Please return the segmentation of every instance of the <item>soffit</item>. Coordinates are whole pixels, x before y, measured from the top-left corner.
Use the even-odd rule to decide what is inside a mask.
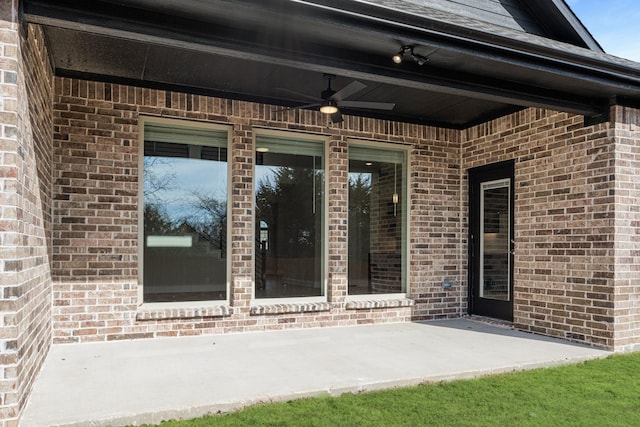
[[[83,2],[42,0],[24,2],[25,20],[44,26],[52,60],[57,74],[181,90],[290,106],[305,104],[309,101],[294,93],[316,96],[325,88],[323,73],[336,74],[334,89],[340,89],[356,79],[368,86],[348,100],[396,103],[391,112],[350,110],[344,113],[460,128],[528,106],[541,106],[595,117],[605,112],[610,98],[640,99],[640,82],[638,64],[607,56],[601,52],[528,33],[511,25],[502,26],[431,9],[433,20],[413,10],[402,11],[392,10],[382,1],[260,1],[132,0]],[[416,52],[430,59],[423,67],[409,60],[397,66],[389,60],[402,44],[414,44]]]

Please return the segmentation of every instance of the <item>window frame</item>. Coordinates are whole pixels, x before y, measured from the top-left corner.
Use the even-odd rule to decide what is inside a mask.
[[[328,301],[328,292],[329,230],[328,214],[329,210],[329,157],[330,149],[329,145],[330,137],[324,134],[291,130],[282,130],[254,127],[252,138],[252,175],[253,179],[252,192],[253,213],[252,218],[252,232],[251,236],[253,249],[251,257],[252,261],[251,275],[252,279],[251,305],[269,305],[326,302]],[[317,296],[282,298],[256,298],[255,268],[256,264],[256,211],[255,207],[256,189],[256,155],[257,141],[260,136],[293,139],[297,136],[301,139],[308,140],[314,140],[322,144],[324,178],[323,191],[324,199],[322,205],[323,212],[322,225],[322,238],[323,244],[321,266],[321,295]]]
[[[404,153],[406,165],[404,176],[406,184],[403,193],[404,199],[402,206],[406,212],[405,223],[403,252],[402,271],[404,278],[403,282],[404,287],[403,292],[396,293],[366,294],[349,294],[348,289],[348,277],[349,279],[348,266],[346,275],[347,283],[347,293],[345,299],[346,302],[355,301],[376,301],[400,299],[404,299],[408,297],[410,288],[410,240],[409,235],[411,228],[410,196],[411,192],[411,152],[412,146],[408,144],[403,144],[363,139],[347,138],[347,161],[346,206],[348,211],[349,201],[349,148],[354,145],[366,148],[371,148],[383,150],[387,150],[400,151]],[[349,229],[350,225],[347,220],[347,248],[349,244]]]
[[[139,134],[138,139],[138,152],[139,156],[138,163],[138,244],[137,253],[138,259],[137,263],[138,273],[137,277],[138,295],[138,306],[142,306],[146,309],[188,308],[199,307],[214,307],[224,305],[229,305],[231,289],[231,251],[232,247],[231,243],[232,227],[230,226],[232,209],[232,161],[233,157],[231,152],[233,129],[232,125],[195,120],[141,115],[138,121]],[[175,302],[144,302],[144,184],[144,165],[145,125],[148,123],[172,125],[197,129],[208,129],[224,131],[227,135],[227,215],[226,250],[227,255],[226,266],[226,298],[219,300],[210,300]]]

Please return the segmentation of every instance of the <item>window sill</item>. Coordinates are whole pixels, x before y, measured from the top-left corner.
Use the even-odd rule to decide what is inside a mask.
[[[262,315],[279,314],[296,313],[315,312],[330,311],[333,306],[327,302],[311,302],[307,303],[293,303],[271,304],[251,306],[250,315]]]
[[[223,317],[230,316],[233,312],[232,308],[226,304],[207,304],[197,305],[197,303],[189,303],[189,305],[182,303],[155,303],[153,304],[146,304],[138,308],[136,320],[140,321],[178,319],[195,319],[215,317]]]
[[[405,298],[399,299],[384,299],[362,300],[353,300],[346,302],[345,309],[350,310],[354,310],[377,309],[390,308],[409,307],[415,305],[415,301],[411,299]]]

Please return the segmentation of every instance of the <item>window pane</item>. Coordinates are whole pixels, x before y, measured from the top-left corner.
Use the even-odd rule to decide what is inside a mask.
[[[405,210],[406,178],[406,155],[404,151],[356,146],[349,146],[349,212],[348,235],[348,266],[349,294],[377,294],[405,292],[406,262],[406,214]]]
[[[484,298],[509,301],[510,297],[509,293],[510,273],[510,221],[509,217],[510,207],[510,179],[482,183],[481,194],[481,243],[480,297]]]
[[[144,214],[143,285],[145,302],[220,300],[226,299],[227,279],[227,166],[226,131],[193,129],[193,141],[189,142],[189,128],[154,124],[145,124],[144,170]]]
[[[323,143],[315,141],[257,136],[256,144],[255,205],[256,218],[255,267],[256,298],[273,298],[319,296],[323,295],[323,238],[324,176]]]

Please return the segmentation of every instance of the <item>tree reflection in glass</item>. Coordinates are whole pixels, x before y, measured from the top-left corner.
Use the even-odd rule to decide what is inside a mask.
[[[322,157],[322,145],[318,143],[306,143],[318,145],[309,149],[312,153],[302,152],[292,154],[284,147],[272,144],[269,152],[256,152],[255,207],[256,217],[255,268],[256,298],[276,298],[318,296],[323,295],[323,249],[324,173]]]
[[[146,141],[144,163],[144,196],[143,225],[144,232],[143,267],[144,301],[149,302],[216,300],[226,300],[227,265],[226,240],[227,228],[227,171],[226,152],[224,148],[151,141]]]
[[[348,290],[350,295],[403,293],[406,288],[406,232],[407,216],[404,197],[406,193],[406,153],[402,150],[388,149],[378,146],[349,145],[349,185],[348,260]]]

